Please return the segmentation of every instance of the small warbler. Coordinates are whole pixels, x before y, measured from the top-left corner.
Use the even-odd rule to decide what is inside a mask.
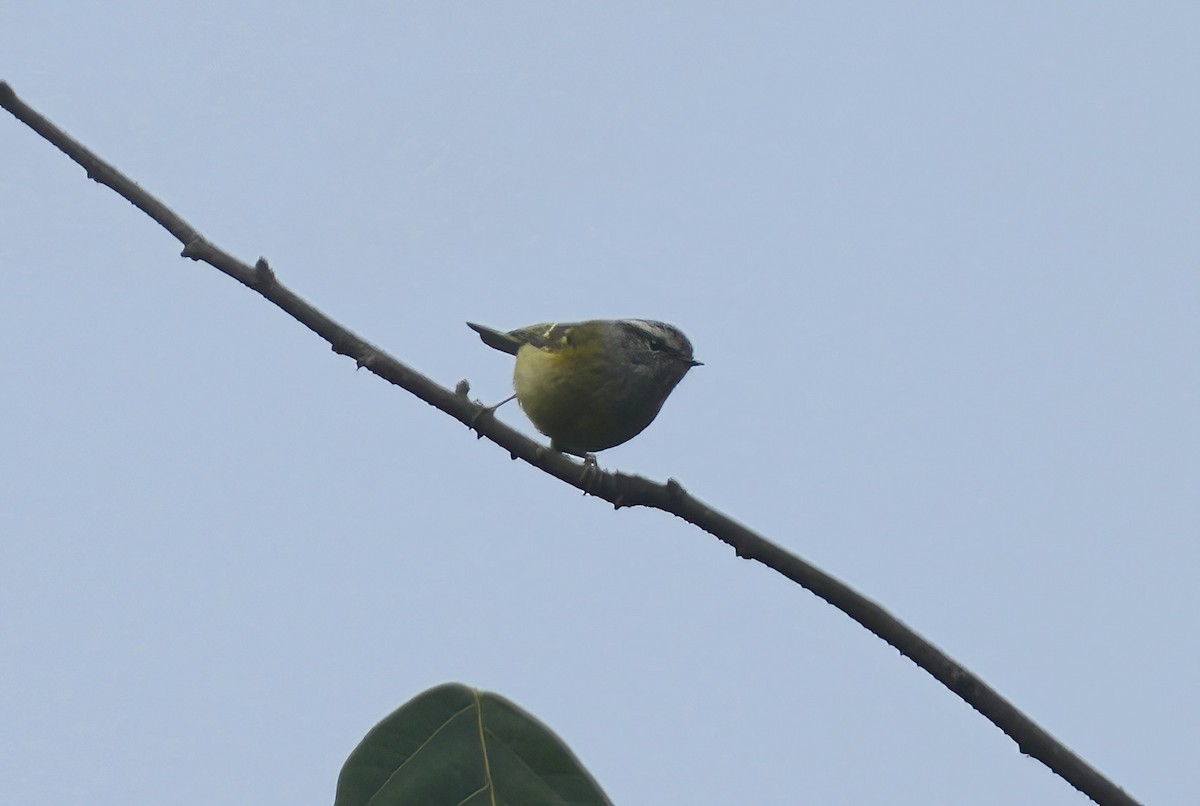
[[[514,394],[497,406],[514,398],[538,430],[550,438],[552,449],[587,458],[593,453],[622,444],[640,433],[655,419],[667,397],[691,368],[702,364],[694,359],[692,344],[680,330],[666,323],[634,319],[539,324],[506,332],[467,322],[487,346],[516,356],[514,372]]]

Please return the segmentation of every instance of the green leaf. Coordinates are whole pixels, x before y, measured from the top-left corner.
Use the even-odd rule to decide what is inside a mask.
[[[444,684],[422,693],[386,717],[368,733],[347,759],[339,778],[334,806],[588,806],[612,806],[604,793],[563,742],[542,723],[501,696],[456,684]]]

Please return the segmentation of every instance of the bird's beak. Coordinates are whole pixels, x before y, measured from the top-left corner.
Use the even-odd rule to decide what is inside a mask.
[[[694,360],[689,361],[689,366],[693,367],[704,366],[703,362],[698,361]]]

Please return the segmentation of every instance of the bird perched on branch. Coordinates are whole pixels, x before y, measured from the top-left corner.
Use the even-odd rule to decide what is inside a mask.
[[[538,430],[550,438],[553,449],[587,458],[596,452],[622,444],[640,433],[654,420],[668,396],[691,368],[702,364],[694,359],[692,344],[678,328],[665,323],[634,319],[539,324],[506,332],[467,322],[487,346],[516,356],[514,379],[515,394],[490,409],[514,398]]]

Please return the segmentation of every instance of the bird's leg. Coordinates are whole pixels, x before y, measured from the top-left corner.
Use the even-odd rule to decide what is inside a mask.
[[[584,494],[598,495],[599,485],[603,478],[603,472],[599,467],[596,456],[592,453],[565,446],[551,437],[550,448],[561,453],[581,458],[583,462],[578,482],[583,489]]]
[[[476,425],[481,418],[492,417],[497,409],[506,403],[516,398],[516,393],[495,404],[490,406],[484,406],[472,417],[468,425],[470,429],[475,429]]]
[[[579,481],[584,490],[584,494],[598,495],[601,483],[603,479],[603,472],[599,467],[595,454],[589,453],[582,454],[583,462]]]

